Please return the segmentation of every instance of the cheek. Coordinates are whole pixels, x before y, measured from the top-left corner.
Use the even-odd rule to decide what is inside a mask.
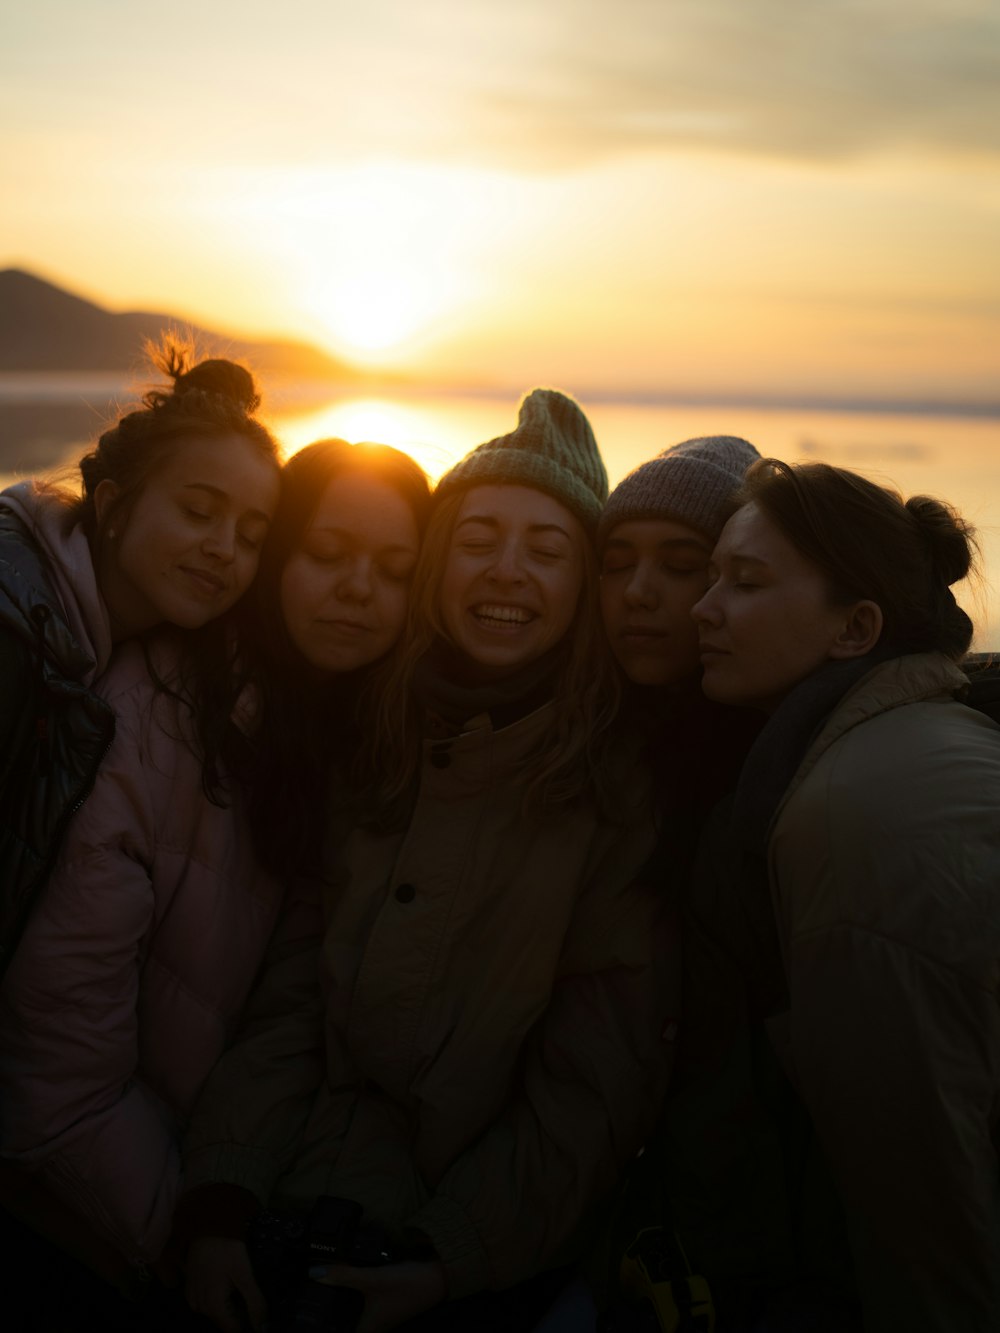
[[[438,612],[441,620],[448,630],[453,628],[460,616],[462,580],[460,568],[454,554],[448,560],[441,581],[437,596]]]
[[[256,576],[259,565],[260,551],[245,551],[239,558],[236,564],[235,591],[237,596],[242,596],[248,589]]]
[[[292,631],[304,618],[306,605],[309,600],[309,581],[308,574],[301,561],[292,558],[286,565],[279,584],[279,599],[281,612],[287,627]]]
[[[385,636],[389,643],[394,643],[402,634],[405,624],[408,610],[409,590],[408,585],[394,585],[385,588],[379,598],[379,620]]]
[[[549,586],[550,603],[553,610],[553,618],[561,633],[565,633],[573,623],[579,607],[582,591],[582,574],[577,570],[568,570],[559,577],[551,582]]]
[[[145,595],[155,595],[162,581],[166,560],[156,533],[150,533],[135,522],[134,515],[129,518],[127,525],[115,538],[107,543],[108,559],[115,573]]]
[[[702,601],[707,590],[707,579],[674,584],[669,595],[664,597],[664,602],[668,609],[672,627],[679,634],[690,632],[693,638],[697,638],[697,626],[693,612],[695,607]]]
[[[624,598],[625,580],[620,577],[604,576],[599,583],[599,599],[602,616],[605,626],[610,628],[619,618],[624,606]]]

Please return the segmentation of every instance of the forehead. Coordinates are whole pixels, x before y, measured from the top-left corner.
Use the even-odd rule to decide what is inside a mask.
[[[715,548],[714,558],[752,559],[789,572],[809,572],[820,576],[821,572],[784,534],[781,530],[755,502],[750,502],[738,510],[728,521]]]
[[[344,534],[375,545],[390,544],[415,548],[418,543],[417,522],[410,505],[394,487],[379,478],[353,473],[332,476],[325,484],[315,508],[308,520],[304,533],[319,534],[330,532]]]
[[[665,546],[675,547],[680,546],[694,547],[707,553],[711,551],[713,543],[709,537],[687,525],[673,519],[631,519],[617,524],[609,534],[608,544],[628,546],[639,551],[653,551]]]
[[[504,485],[489,484],[470,488],[464,496],[456,518],[456,524],[477,518],[510,526],[556,526],[573,535],[581,529],[578,520],[562,503],[546,493],[531,487],[516,484]]]
[[[270,509],[276,501],[279,485],[279,468],[276,460],[269,459],[254,443],[238,433],[212,437],[194,436],[177,441],[161,462],[151,481],[170,487],[202,487],[220,496],[228,497],[233,503]]]
[[[720,536],[716,549],[723,552],[744,551],[758,555],[774,546],[776,542],[784,542],[783,534],[753,501],[736,510],[727,522]]]

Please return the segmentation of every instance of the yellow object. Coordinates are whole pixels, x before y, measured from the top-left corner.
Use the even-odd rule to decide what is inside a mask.
[[[704,1278],[693,1274],[677,1235],[658,1226],[641,1230],[623,1256],[620,1268],[620,1280],[623,1291],[632,1298],[649,1302],[664,1333],[715,1333],[715,1310],[708,1281]]]

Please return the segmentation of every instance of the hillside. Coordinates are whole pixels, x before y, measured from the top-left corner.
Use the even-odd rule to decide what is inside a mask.
[[[149,312],[115,313],[20,269],[0,270],[0,372],[51,371],[132,371],[139,364],[144,340],[157,338],[163,329],[174,327],[193,332],[201,350],[247,360],[257,372],[276,376],[339,381],[359,379],[359,371],[305,343],[239,340],[195,326],[173,315]]]

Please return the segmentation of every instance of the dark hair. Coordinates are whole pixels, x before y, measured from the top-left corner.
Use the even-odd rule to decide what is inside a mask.
[[[276,439],[254,415],[261,401],[251,371],[227,359],[206,359],[193,363],[193,343],[172,332],[164,334],[159,343],[147,343],[145,351],[151,365],[173,382],[171,387],[152,387],[142,397],[143,406],[125,414],[99,436],[96,446],[79,461],[83,495],[74,503],[75,513],[97,557],[107,532],[115,521],[126,517],[142,490],[179,442],[237,434],[245,438],[278,468],[281,454]],[[210,801],[224,804],[223,770],[231,767],[236,731],[231,717],[238,685],[235,674],[234,610],[196,629],[176,632],[182,664],[178,676],[169,682],[159,677],[145,642],[143,647],[149,672],[157,690],[173,697],[191,712],[202,769],[202,786]],[[96,490],[105,479],[114,482],[119,492],[99,521],[95,501]],[[161,627],[160,633],[171,633],[170,627]]]
[[[832,600],[840,605],[866,598],[880,606],[884,621],[879,648],[893,655],[937,650],[958,661],[968,650],[973,634],[972,620],[957,604],[950,586],[976,570],[979,554],[973,530],[949,504],[924,495],[904,501],[898,492],[850,471],[822,463],[791,465],[765,458],[751,466],[734,504],[756,503],[798,551],[824,574]]]
[[[375,478],[396,492],[409,506],[422,539],[432,499],[426,474],[410,456],[388,445],[369,443],[352,444],[336,438],[313,442],[291,457],[282,469],[280,498],[264,545],[257,579],[240,613],[240,637],[248,677],[253,681],[259,700],[257,729],[242,774],[247,786],[257,852],[270,869],[287,871],[290,865],[308,863],[319,855],[324,811],[322,801],[335,761],[350,766],[357,735],[383,672],[377,665],[341,678],[324,675],[307,663],[291,639],[281,608],[281,579],[286,564],[300,543],[328,485],[348,475]]]
[[[259,448],[264,456],[279,465],[281,452],[273,435],[254,415],[261,403],[253,376],[247,368],[225,359],[208,359],[192,364],[193,345],[173,333],[164,335],[159,344],[147,344],[146,353],[152,365],[172,382],[172,387],[154,387],[142,395],[143,406],[125,414],[99,436],[96,446],[79,461],[83,494],[77,505],[77,516],[93,548],[99,545],[105,530],[129,511],[147,481],[179,442],[193,437],[214,438],[237,433]],[[98,521],[94,496],[101,481],[114,481],[119,491],[102,522]]]

